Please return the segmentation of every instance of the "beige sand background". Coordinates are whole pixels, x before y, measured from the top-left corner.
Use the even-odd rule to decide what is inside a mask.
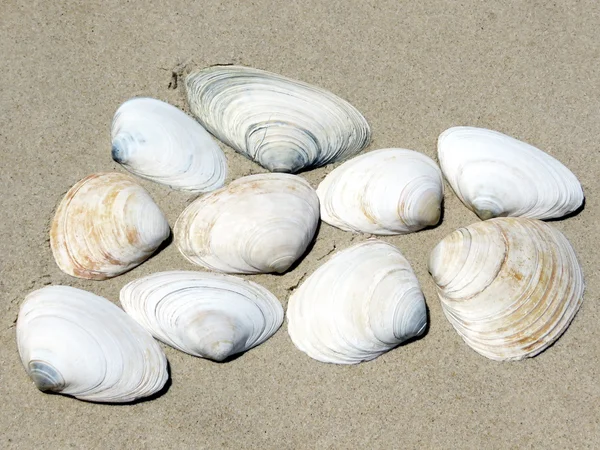
[[[321,1],[90,1],[86,2],[3,0],[0,4],[0,101],[1,201],[0,448],[383,448],[600,448],[600,386],[599,233],[600,5],[597,1]],[[584,304],[569,330],[551,349],[534,359],[515,364],[488,361],[468,348],[445,320],[426,269],[426,257],[437,242],[454,229],[478,220],[447,189],[444,222],[437,228],[408,236],[384,238],[399,247],[414,266],[428,303],[431,326],[427,337],[367,363],[350,367],[327,365],[312,360],[293,347],[284,325],[269,342],[224,365],[193,358],[165,346],[172,372],[172,385],[166,394],[151,401],[125,406],[96,405],[38,392],[25,374],[16,351],[14,321],[26,293],[48,284],[65,284],[90,290],[117,302],[120,287],[137,277],[167,269],[194,269],[172,245],[134,271],[107,282],[76,280],[60,272],[53,261],[48,242],[48,224],[57,203],[75,182],[94,171],[123,170],[111,160],[109,130],[112,116],[119,104],[132,96],[153,96],[185,109],[182,90],[169,88],[174,67],[184,63],[196,68],[219,63],[237,63],[270,70],[327,88],[352,102],[368,119],[375,135],[369,150],[394,146],[414,149],[435,158],[437,135],[452,125],[472,125],[498,129],[546,150],[571,168],[579,178],[587,196],[587,207],[578,216],[552,223],[570,238],[584,268],[587,284]],[[326,254],[366,239],[322,225],[314,249],[293,272],[284,275],[250,277],[272,290],[285,305],[295,285],[324,261]],[[167,215],[171,224],[193,197],[141,180]],[[231,179],[263,170],[226,148]],[[303,174],[316,187],[332,166]]]

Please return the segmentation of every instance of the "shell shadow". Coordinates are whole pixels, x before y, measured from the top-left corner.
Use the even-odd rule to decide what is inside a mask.
[[[130,402],[122,403],[107,402],[101,403],[105,405],[122,406],[129,406],[148,402],[153,400],[165,394],[170,388],[172,384],[171,369],[169,361],[167,359],[167,371],[168,377],[166,382],[164,386],[160,390],[153,394],[149,396],[138,399]]]
[[[425,303],[427,320],[426,325],[423,332],[419,335],[408,339],[395,346],[384,352],[384,354],[388,354],[393,352],[398,349],[410,344],[421,340],[425,338],[429,332],[430,326],[430,311],[427,303]],[[375,358],[375,359],[367,361],[361,361],[358,365],[373,363],[379,359],[379,357]]]
[[[155,251],[145,262],[149,261],[156,257],[157,256],[164,250],[172,244],[174,240],[173,232],[171,228],[170,227],[170,232],[168,237],[163,241]]]
[[[248,350],[228,356],[228,357],[221,361],[216,361],[208,359],[206,359],[206,360],[216,364],[226,364],[236,360],[244,355],[249,351],[253,349],[248,349]]]
[[[151,401],[160,397],[170,390],[172,383],[171,370],[170,363],[167,359],[167,371],[168,377],[166,382],[164,386],[160,390],[153,394],[149,396],[135,400],[131,402],[127,403],[117,403],[117,405],[124,405],[122,406],[130,405],[134,405]]]
[[[424,231],[431,230],[435,229],[439,227],[444,223],[445,213],[445,199],[442,199],[440,206],[440,216],[438,221],[436,224],[424,227],[423,229],[417,231]]]
[[[411,338],[403,342],[396,347],[394,348],[398,348],[414,342],[419,341],[425,338],[429,332],[430,326],[430,311],[429,307],[425,301],[426,315],[427,321],[423,332],[419,335]]]
[[[570,213],[564,216],[558,217],[559,218],[544,219],[545,222],[552,222],[565,220],[574,217],[578,215],[583,211],[585,210],[586,202],[586,198],[584,197],[582,204],[577,209]]]
[[[283,276],[291,272],[297,268],[308,256],[312,251],[316,243],[318,235],[321,229],[322,222],[323,221],[319,220],[315,232],[311,241],[304,252],[288,269],[281,273],[273,273],[272,275],[279,276],[277,277]]]

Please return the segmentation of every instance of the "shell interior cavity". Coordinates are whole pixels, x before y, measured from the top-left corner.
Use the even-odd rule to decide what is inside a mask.
[[[264,342],[281,326],[283,319],[283,308],[275,296],[260,285],[231,275],[185,271],[159,272],[131,282],[121,290],[120,299],[125,311],[155,337],[169,345],[191,355],[221,361],[232,355],[243,352]]]
[[[396,148],[389,148],[370,152],[356,157],[344,163],[328,174],[318,187],[317,192],[320,200],[322,220],[342,230],[382,235],[403,234],[416,231],[439,222],[443,197],[443,182],[441,172],[433,160],[418,152]]]
[[[326,363],[352,364],[373,359],[403,342],[424,333],[427,323],[427,314],[424,298],[417,280],[408,262],[396,247],[381,241],[371,239],[337,253],[305,280],[289,299],[287,314],[289,334],[296,347],[313,358]]]
[[[147,191],[136,183],[130,176],[118,173],[99,173],[88,176],[74,185],[67,193],[57,208],[51,227],[50,242],[54,257],[61,270],[68,274],[76,277],[99,280],[110,278],[126,272],[146,260],[170,234],[170,229],[166,218]]]
[[[193,263],[212,270],[229,273],[254,273],[285,272],[306,250],[313,238],[319,222],[319,202],[315,191],[303,178],[294,175],[269,173],[239,178],[224,188],[205,195],[189,205],[179,217],[174,228],[175,242],[184,257]]]
[[[216,142],[202,126],[182,111],[167,103],[151,98],[134,98],[123,103],[118,109],[113,119],[111,132],[112,144],[112,158],[135,175],[178,189],[195,192],[208,192],[223,186],[227,173],[227,168],[225,155]]]
[[[211,133],[231,147],[255,161],[270,171],[294,173],[306,169],[320,166],[346,158],[359,152],[367,146],[370,140],[370,127],[358,110],[346,101],[323,89],[279,75],[261,70],[237,66],[214,66],[188,75],[185,81],[188,101],[193,114]]]
[[[573,173],[559,161],[539,149],[504,134],[486,129],[470,127],[454,127],[443,132],[438,139],[438,156],[443,173],[457,195],[466,206],[484,220],[495,217],[507,216],[543,219],[558,218],[577,210],[583,202],[584,196],[580,183]]]
[[[478,353],[495,360],[519,360],[537,355],[558,339],[572,321],[582,302],[584,289],[583,275],[573,249],[567,239],[560,232],[544,222],[523,218],[497,218],[458,229],[442,240],[430,254],[429,270],[438,287],[438,293],[445,315],[465,342]]]
[[[114,304],[106,299],[86,291],[66,286],[50,286],[30,293],[21,307],[16,327],[18,350],[27,373],[40,390],[69,395],[85,401],[119,403],[128,402],[157,393],[162,389],[168,379],[167,360],[161,348],[151,335]]]

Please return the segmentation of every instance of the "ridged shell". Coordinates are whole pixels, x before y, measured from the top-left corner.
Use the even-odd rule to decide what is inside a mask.
[[[442,171],[456,194],[467,207],[473,211],[483,220],[501,216],[524,217],[542,219],[558,218],[577,210],[585,199],[579,182],[573,173],[555,158],[532,146],[499,132],[473,127],[454,127],[443,132],[438,139],[438,155]]]
[[[160,245],[170,234],[170,228],[164,215],[145,189],[140,186],[129,176],[118,173],[99,173],[88,176],[74,185],[67,193],[57,208],[51,227],[50,236],[50,243],[55,260],[62,271],[70,275],[81,278],[101,280],[117,276],[139,265],[154,253]]]
[[[16,327],[18,350],[27,373],[40,390],[69,395],[85,401],[122,403],[153,395],[161,390],[168,379],[167,360],[161,348],[151,335],[114,304],[104,298],[83,290],[65,286],[50,286],[35,291],[28,295],[20,310]]]
[[[225,155],[216,142],[204,128],[193,119],[177,108],[167,103],[151,98],[134,98],[123,103],[116,112],[112,122],[111,136],[112,140],[112,158],[135,175],[176,189],[194,192],[208,192],[223,187],[227,172],[227,168]]]
[[[174,229],[175,241],[183,256],[191,262],[212,270],[229,273],[254,273],[285,272],[306,250],[313,238],[319,222],[319,202],[315,191],[303,178],[294,175],[269,173],[239,178],[224,188],[201,197],[188,206],[177,220]]]
[[[179,350],[195,356],[221,361],[232,355],[243,352],[262,343],[275,333],[283,322],[283,308],[275,296],[269,291],[258,284],[229,275],[200,272],[182,271],[159,272],[131,282],[121,290],[120,301],[125,311],[156,338]]]
[[[317,192],[320,202],[322,220],[342,230],[383,235],[404,234],[416,231],[439,222],[443,197],[443,182],[441,172],[433,160],[418,152],[396,148],[372,151],[356,157],[346,162],[328,174],[318,187]]]
[[[352,105],[326,90],[270,72],[239,66],[215,66],[190,74],[185,81],[188,101],[192,112],[204,127],[223,142],[271,171],[293,173],[310,168],[317,167],[352,156],[366,147],[370,139],[370,128],[364,117]]]
[[[295,346],[313,358],[323,362],[342,364],[353,364],[373,359],[411,338],[421,335],[426,330],[427,316],[425,302],[418,282],[408,262],[396,247],[381,241],[371,239],[337,253],[308,277],[290,297],[287,311],[288,331]]]
[[[558,339],[572,321],[582,302],[584,287],[583,275],[574,251],[567,239],[560,232],[544,222],[523,218],[498,218],[461,228],[449,235],[436,246],[429,259],[429,270],[438,287],[438,293],[445,315],[467,344],[482,355],[495,360],[518,360],[537,355]]]

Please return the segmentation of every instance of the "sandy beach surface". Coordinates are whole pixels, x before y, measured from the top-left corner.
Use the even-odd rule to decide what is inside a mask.
[[[600,3],[593,1],[357,1],[113,1],[42,1],[4,0],[0,3],[0,167],[0,295],[0,448],[259,448],[263,449],[350,448],[600,448],[600,248],[598,242],[600,211]],[[193,269],[172,244],[135,270],[105,282],[75,279],[58,270],[48,245],[48,227],[56,206],[70,186],[89,174],[102,171],[125,171],[110,158],[110,123],[116,108],[133,96],[151,96],[188,110],[180,81],[175,89],[173,72],[232,62],[264,69],[321,86],[352,102],[365,116],[373,129],[373,141],[366,151],[395,146],[417,150],[435,159],[437,135],[452,125],[471,125],[499,130],[539,147],[566,164],[579,177],[587,198],[585,209],[577,216],[551,223],[571,240],[587,277],[584,304],[570,328],[555,345],[535,359],[514,363],[495,363],[470,350],[445,318],[426,268],[427,256],[438,241],[453,230],[478,220],[446,186],[444,219],[439,227],[410,235],[382,239],[399,247],[414,267],[428,304],[430,329],[422,339],[388,353],[371,362],[349,367],[319,363],[293,347],[285,325],[266,343],[223,365],[193,357],[163,346],[170,363],[172,383],[165,394],[150,401],[121,406],[92,404],[39,392],[26,375],[16,349],[14,321],[27,293],[49,284],[64,284],[92,291],[117,303],[120,287],[134,279],[160,270]],[[248,277],[270,289],[284,304],[299,281],[318,267],[330,253],[366,239],[323,224],[313,249],[291,273]],[[167,216],[171,225],[194,197],[140,179]],[[230,170],[228,180],[265,170],[224,146]],[[301,174],[315,187],[335,165]]]

